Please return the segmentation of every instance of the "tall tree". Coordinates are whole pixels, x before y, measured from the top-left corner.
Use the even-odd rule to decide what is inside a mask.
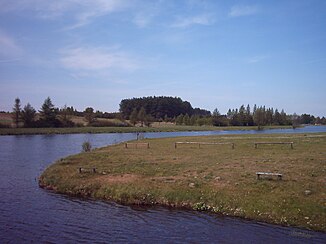
[[[285,109],[282,109],[280,114],[281,118],[281,125],[284,125],[291,124],[291,121],[288,121],[287,116],[284,110]]]
[[[21,106],[20,99],[18,97],[15,99],[15,103],[13,109],[13,117],[16,128],[20,127],[19,126],[20,119],[21,115]]]
[[[40,112],[41,118],[44,122],[44,126],[55,126],[56,124],[56,117],[58,112],[57,111],[55,108],[55,107],[50,98],[49,96],[48,98],[46,98],[41,108]]]
[[[276,125],[281,125],[282,123],[281,119],[281,115],[278,110],[279,109],[275,109],[275,111],[273,117],[273,124]]]
[[[253,119],[253,117],[251,113],[250,105],[248,103],[246,110],[246,122],[247,124],[245,125],[250,126],[252,126],[254,124]]]
[[[261,126],[263,126],[265,122],[264,119],[264,109],[263,107],[259,107],[258,109],[257,107],[253,118],[254,120],[254,122],[258,127],[260,130]]]
[[[24,123],[24,127],[31,127],[33,126],[34,118],[35,120],[36,111],[28,102],[26,106],[24,106],[24,107],[21,114],[23,123]]]
[[[241,107],[239,109],[238,121],[239,125],[241,125],[242,126],[247,124],[246,117],[246,110],[244,105],[241,105]]]

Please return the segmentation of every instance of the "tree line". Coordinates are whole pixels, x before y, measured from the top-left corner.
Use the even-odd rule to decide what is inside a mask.
[[[326,124],[326,119],[306,114],[300,116],[295,114],[290,115],[286,114],[283,108],[280,112],[277,108],[266,108],[266,106],[260,106],[254,105],[252,110],[249,104],[247,106],[242,105],[238,108],[228,110],[227,114],[223,115],[216,108],[212,113],[204,109],[197,108],[193,108],[189,102],[177,97],[164,97],[166,96],[154,97],[149,97],[135,98],[122,100],[120,104],[120,111],[121,115],[124,119],[128,119],[135,125],[137,122],[141,122],[141,125],[151,123],[151,121],[160,121],[173,122],[179,125],[192,125],[235,126],[251,126],[282,125],[291,125],[295,126],[299,124]]]
[[[287,114],[282,108],[281,112],[277,109],[254,105],[253,109],[250,108],[250,105],[245,106],[241,104],[240,108],[232,109],[228,110],[227,114],[223,115],[216,108],[213,112],[211,116],[201,116],[195,115],[189,116],[188,114],[184,115],[182,114],[178,116],[175,120],[177,125],[202,125],[225,126],[256,126],[260,127],[264,126],[281,125],[288,125],[297,126],[301,124],[326,124],[326,117],[314,117],[313,115],[307,114],[298,115],[296,114]]]
[[[223,126],[249,126],[284,125],[291,125],[296,126],[300,124],[326,124],[326,118],[315,117],[309,114],[304,114],[300,115],[294,114],[287,114],[282,108],[281,112],[277,109],[254,105],[252,109],[249,105],[246,106],[242,105],[238,108],[228,110],[227,114],[221,114],[217,108],[212,113],[208,110],[197,108],[193,108],[189,102],[177,97],[166,97],[162,96],[158,97],[150,97],[123,99],[120,104],[120,112],[112,113],[96,111],[91,107],[87,107],[84,111],[77,111],[73,106],[69,107],[65,105],[64,107],[60,108],[55,107],[50,97],[47,97],[38,112],[28,103],[22,108],[20,99],[16,97],[12,112],[12,115],[15,127],[66,127],[83,126],[83,124],[71,121],[73,116],[83,117],[89,126],[135,126],[138,122],[142,126],[150,126],[153,121],[160,121],[171,122],[177,125],[187,125],[191,126],[196,125],[200,126],[204,125]],[[117,119],[122,122],[114,123],[108,120],[99,120],[102,118]],[[129,123],[125,121],[129,119]]]

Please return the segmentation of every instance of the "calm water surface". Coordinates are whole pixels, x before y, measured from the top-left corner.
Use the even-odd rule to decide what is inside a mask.
[[[134,133],[124,133],[120,134],[90,134],[56,135],[14,136],[0,136],[0,193],[0,243],[28,243],[32,242],[65,243],[81,242],[86,243],[110,243],[114,242],[143,243],[155,243],[159,242],[178,243],[284,243],[326,243],[326,234],[298,229],[278,226],[232,218],[222,217],[210,214],[161,208],[136,208],[98,201],[76,199],[52,193],[38,187],[37,178],[45,168],[57,159],[80,152],[82,143],[88,139],[95,147],[103,146],[137,138]],[[143,134],[148,138],[161,137],[223,134],[256,133],[263,133],[255,131],[209,131],[204,132],[148,133]],[[326,132],[326,126],[320,127],[307,127],[294,130],[272,130],[267,133],[291,133]]]

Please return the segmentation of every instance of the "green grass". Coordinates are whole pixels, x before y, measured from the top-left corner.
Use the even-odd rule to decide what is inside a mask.
[[[158,139],[146,139],[141,142],[150,142],[150,148],[124,148],[123,144],[106,147],[62,159],[49,167],[40,177],[40,185],[47,188],[53,189],[57,192],[78,196],[110,200],[125,204],[138,204],[151,205],[155,204],[209,211],[222,214],[241,217],[279,224],[295,226],[322,231],[326,231],[326,195],[325,191],[326,177],[326,132],[317,134],[273,135],[238,135],[172,138]],[[176,150],[173,145],[176,141],[209,142],[235,142],[235,150],[229,145],[202,145],[200,149],[195,145],[179,145]],[[283,174],[283,180],[269,179],[257,180],[255,173],[260,171],[265,172],[278,172]],[[294,142],[294,150],[288,145],[260,145],[256,150],[253,142]],[[79,174],[78,167],[87,168],[85,172]],[[96,167],[97,173],[91,173],[91,167]]]
[[[69,134],[92,133],[117,133],[140,132],[165,132],[188,131],[201,131],[224,130],[256,130],[259,128],[256,126],[234,126],[226,127],[204,126],[163,126],[161,127],[84,127],[62,128],[0,128],[0,135],[20,135],[43,134]],[[288,126],[287,126],[266,126],[265,129],[293,128]]]

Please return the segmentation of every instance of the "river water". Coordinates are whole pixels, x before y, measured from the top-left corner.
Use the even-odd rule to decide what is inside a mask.
[[[163,243],[267,243],[326,243],[326,234],[294,228],[283,227],[235,218],[225,217],[199,212],[170,209],[160,207],[142,208],[137,208],[99,201],[77,199],[53,193],[39,188],[37,178],[51,163],[60,158],[80,152],[82,143],[87,140],[94,146],[99,147],[137,138],[135,133],[122,133],[120,134],[79,134],[57,135],[0,136],[0,193],[0,243],[28,243],[33,242],[40,243],[73,243],[77,242],[86,243]],[[326,125],[316,127],[307,127],[294,130],[246,131],[226,131],[146,133],[143,135],[149,138],[160,137],[205,135],[220,134],[289,133],[326,132]]]

